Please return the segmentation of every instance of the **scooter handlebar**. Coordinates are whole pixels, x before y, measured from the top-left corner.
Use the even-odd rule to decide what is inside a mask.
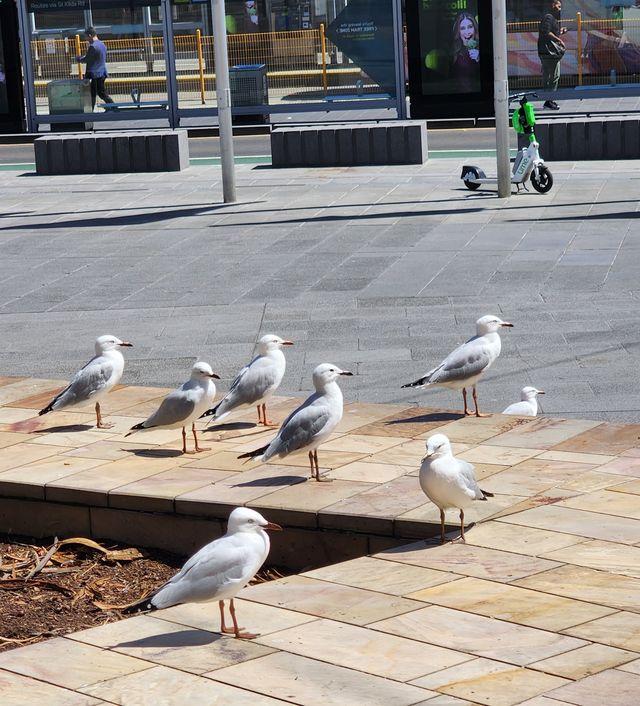
[[[533,92],[524,92],[522,93],[513,94],[508,97],[508,101],[511,102],[524,98],[538,98],[537,93]]]

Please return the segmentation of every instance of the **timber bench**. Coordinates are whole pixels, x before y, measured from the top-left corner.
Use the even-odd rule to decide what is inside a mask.
[[[189,166],[189,150],[186,130],[164,130],[92,133],[69,133],[38,137],[34,142],[37,175],[180,171]]]
[[[271,134],[272,163],[274,167],[309,167],[410,164],[423,164],[428,158],[426,121],[397,120],[363,123],[329,124],[275,128]]]

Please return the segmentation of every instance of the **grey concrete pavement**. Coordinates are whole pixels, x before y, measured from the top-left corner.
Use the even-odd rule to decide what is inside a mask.
[[[502,411],[528,383],[547,391],[541,409],[550,415],[640,423],[638,372],[640,360],[638,162],[552,163],[555,185],[549,194],[524,193],[502,201],[493,194],[466,191],[460,180],[461,159],[439,159],[420,166],[280,170],[249,165],[237,166],[239,204],[223,205],[220,167],[192,167],[182,173],[43,177],[12,171],[0,172],[3,197],[0,215],[0,374],[67,378],[90,356],[96,336],[109,332],[132,341],[123,382],[169,386],[183,381],[195,358],[206,359],[223,378],[219,388],[224,391],[236,371],[252,354],[257,337],[271,331],[295,340],[281,393],[303,395],[311,386],[311,371],[318,362],[333,362],[356,373],[343,384],[346,400],[411,403],[460,409],[461,394],[446,390],[400,390],[473,333],[476,318],[492,312],[516,324],[503,338],[503,353],[479,385],[480,403],[486,411]],[[491,159],[473,160],[488,172],[496,171]]]

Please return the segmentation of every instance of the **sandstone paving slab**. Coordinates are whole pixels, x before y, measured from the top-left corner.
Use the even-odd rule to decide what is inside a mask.
[[[609,488],[614,492],[628,493],[636,495],[640,495],[640,479],[636,480],[621,483],[616,485]]]
[[[552,530],[585,537],[628,544],[633,544],[637,542],[640,535],[640,520],[626,518],[585,511],[554,505],[544,505],[501,518],[500,522],[511,522],[521,526]]]
[[[578,680],[590,675],[618,666],[624,668],[637,657],[638,653],[620,649],[603,644],[593,643],[566,653],[533,663],[530,667],[548,673],[574,680]]]
[[[53,445],[42,445],[26,443],[18,443],[4,449],[0,455],[0,472],[13,469],[60,453],[60,447]]]
[[[252,632],[264,635],[317,621],[317,617],[285,608],[259,603],[252,600],[245,600],[245,596],[250,595],[247,590],[243,590],[235,601],[237,614],[243,625]],[[219,611],[218,606],[216,602],[200,604],[185,604],[154,612],[157,619],[216,633],[220,628]]]
[[[65,456],[108,460],[127,459],[139,451],[140,447],[138,443],[122,440],[119,438],[113,438],[99,441],[85,446],[74,448],[64,452]]]
[[[541,674],[530,669],[520,668],[485,659],[477,659],[422,679],[414,680],[413,684],[434,688],[441,692],[454,696],[468,699],[475,703],[500,706],[510,706],[521,704],[523,700],[543,693],[568,683],[568,680],[547,674]]]
[[[470,576],[502,582],[509,582],[557,567],[559,563],[524,555],[458,543],[452,543],[436,546],[417,542],[412,544],[390,549],[376,555],[377,557],[402,563]]]
[[[0,407],[0,428],[4,431],[10,431],[13,424],[29,419],[33,417],[33,410],[31,410],[20,408],[13,408],[6,406],[8,407]]]
[[[246,599],[317,616],[359,625],[364,625],[391,616],[415,610],[420,603],[400,597],[342,585],[301,576],[293,576],[274,582],[270,582],[252,586],[246,589],[242,597]]]
[[[640,580],[635,578],[613,574],[580,566],[563,565],[556,568],[514,581],[514,585],[521,586],[535,590],[586,601],[623,610],[636,611],[640,605]]]
[[[388,593],[393,595],[402,596],[417,590],[448,583],[459,577],[455,574],[423,567],[404,564],[366,556],[305,572],[300,575],[308,577],[364,589],[375,588],[376,592]]]
[[[0,386],[0,404],[5,405],[9,405],[20,399],[21,403],[20,406],[36,409],[44,407],[49,400],[59,391],[67,385],[69,381],[57,380],[41,380],[33,378],[23,378]],[[29,402],[35,398],[39,401],[29,404]],[[45,399],[44,403],[40,404],[41,399]]]
[[[45,487],[47,483],[57,480],[84,470],[95,468],[107,462],[101,459],[88,459],[58,455],[50,456],[23,466],[0,472],[0,494],[13,495],[41,499],[45,499]]]
[[[406,439],[401,444],[385,450],[373,454],[365,461],[378,464],[408,467],[412,469],[417,469],[425,452],[425,442],[417,439],[408,441]],[[462,448],[466,450],[470,446],[463,443]],[[455,443],[452,447],[457,454]]]
[[[578,637],[624,649],[640,652],[640,613],[622,611],[570,628],[565,629],[564,632]]]
[[[478,445],[508,431],[532,423],[532,419],[525,420],[515,417],[503,415],[492,415],[488,417],[472,418],[463,416],[441,427],[438,431],[447,435],[452,442],[459,442]]]
[[[244,688],[276,698],[283,698],[301,706],[353,706],[357,704],[367,704],[371,706],[412,706],[437,695],[429,690],[324,662],[300,656],[283,653],[276,653],[247,663],[215,671],[210,676],[216,680],[233,685],[242,684]]]
[[[331,620],[321,619],[310,626],[302,625],[259,638],[260,643],[279,650],[315,659],[325,659],[336,665],[403,682],[467,661],[472,658],[465,653],[425,644],[417,651],[413,640]]]
[[[107,702],[79,692],[59,687],[43,681],[0,669],[0,692],[4,703],[13,706],[40,706],[45,703],[49,706],[99,706]]]
[[[558,549],[571,548],[584,541],[582,537],[548,530],[537,529],[528,527],[525,533],[520,526],[491,520],[476,524],[472,531],[465,533],[467,545],[475,545],[497,550],[506,549],[510,552],[562,561],[551,556],[547,556],[547,553]]]
[[[609,706],[628,706],[637,702],[637,698],[640,691],[640,676],[616,669],[610,669],[588,677],[578,682],[571,683],[548,692],[549,696],[557,699],[564,703],[574,704],[578,706],[601,706],[605,704]]]
[[[567,451],[562,451],[555,448],[553,450],[541,452],[536,458],[540,460],[547,460],[564,461],[568,463],[581,463],[592,464],[596,466],[601,466],[607,463],[618,460],[616,454],[596,453],[590,453]]]
[[[434,605],[415,610],[373,623],[369,627],[394,634],[468,653],[524,667],[542,659],[574,649],[586,644],[583,640],[487,617],[472,614]]]
[[[406,437],[400,436],[395,437],[387,436],[364,435],[354,432],[328,441],[322,446],[323,450],[336,451],[344,451],[369,455],[399,446],[404,442]]]
[[[163,666],[154,666],[144,672],[137,674],[131,674],[111,679],[83,688],[82,692],[106,699],[99,702],[90,701],[86,703],[107,703],[125,706],[132,704],[163,706],[169,706],[173,704],[198,704],[198,706],[226,706],[230,704],[241,706],[273,706],[290,702],[255,693],[236,686],[221,683],[204,677]]]
[[[54,433],[40,433],[33,435],[29,441],[35,445],[40,444],[48,446],[51,445],[62,447],[66,449],[77,448],[97,442],[107,438],[112,438],[115,436],[111,430],[101,430],[94,428],[89,430],[84,430],[81,435],[75,431],[69,431],[59,430]]]
[[[492,445],[547,449],[573,437],[585,432],[600,425],[598,421],[575,419],[562,419],[540,416],[524,424],[492,437],[488,443]]]
[[[350,463],[333,470],[328,473],[328,477],[337,479],[379,483],[386,483],[407,474],[407,466],[397,465],[385,463],[377,463],[367,460],[363,460]]]
[[[512,466],[536,456],[540,453],[539,449],[532,448],[497,446],[492,446],[488,444],[481,444],[470,449],[460,454],[459,457],[472,463],[482,463],[508,466]]]
[[[640,520],[640,504],[635,496],[622,493],[615,493],[606,489],[595,492],[586,493],[582,495],[562,501],[558,504],[567,507],[621,517],[625,517]]]
[[[569,451],[583,453],[595,453],[618,454],[639,446],[638,440],[640,436],[640,424],[629,424],[623,425],[619,424],[603,423],[596,427],[575,436],[554,446],[553,450],[562,451]]]
[[[74,633],[70,639],[133,657],[155,664],[159,664],[198,674],[268,654],[273,651],[253,641],[239,641],[219,633],[181,625],[148,615],[140,615],[127,620],[107,624],[100,627]],[[211,608],[218,608],[212,603]]]
[[[75,689],[107,679],[147,669],[150,666],[149,662],[126,655],[104,650],[66,638],[55,638],[47,641],[5,652],[0,655],[0,669],[14,672],[62,687]]]
[[[640,675],[640,657],[631,662],[619,666],[620,670],[628,671]]]
[[[558,631],[617,612],[614,609],[507,585],[497,582],[474,578],[462,578],[453,582],[424,589],[409,594],[405,597],[442,606],[552,631]]]
[[[561,548],[544,553],[544,557],[549,559],[605,571],[615,574],[619,574],[640,579],[640,548],[616,543],[595,540],[578,543],[570,547]]]
[[[598,467],[599,472],[605,474],[610,474],[615,477],[625,477],[640,478],[640,458],[629,454],[638,449],[631,449],[617,458],[606,463]]]

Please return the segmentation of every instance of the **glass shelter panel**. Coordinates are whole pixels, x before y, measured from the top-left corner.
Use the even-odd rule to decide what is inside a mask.
[[[152,109],[166,111],[168,103],[164,45],[160,0],[28,0],[27,8],[31,15],[31,55],[33,64],[36,111],[38,116],[79,112],[120,120],[125,115],[135,118]],[[84,30],[88,27],[94,27],[99,41],[105,46],[107,76],[104,81],[104,92],[99,84],[92,87],[87,73],[92,69],[90,63],[78,61],[78,57],[86,56],[91,44]],[[118,107],[109,108],[107,95]],[[96,90],[95,107],[91,105]]]
[[[286,112],[309,103],[331,108],[336,101],[389,100],[396,95],[393,13],[394,0],[268,0],[225,0],[226,24],[232,107],[239,123],[242,115],[268,116],[270,112]],[[217,108],[213,31],[209,3],[172,0],[174,41],[179,107],[184,108]]]

